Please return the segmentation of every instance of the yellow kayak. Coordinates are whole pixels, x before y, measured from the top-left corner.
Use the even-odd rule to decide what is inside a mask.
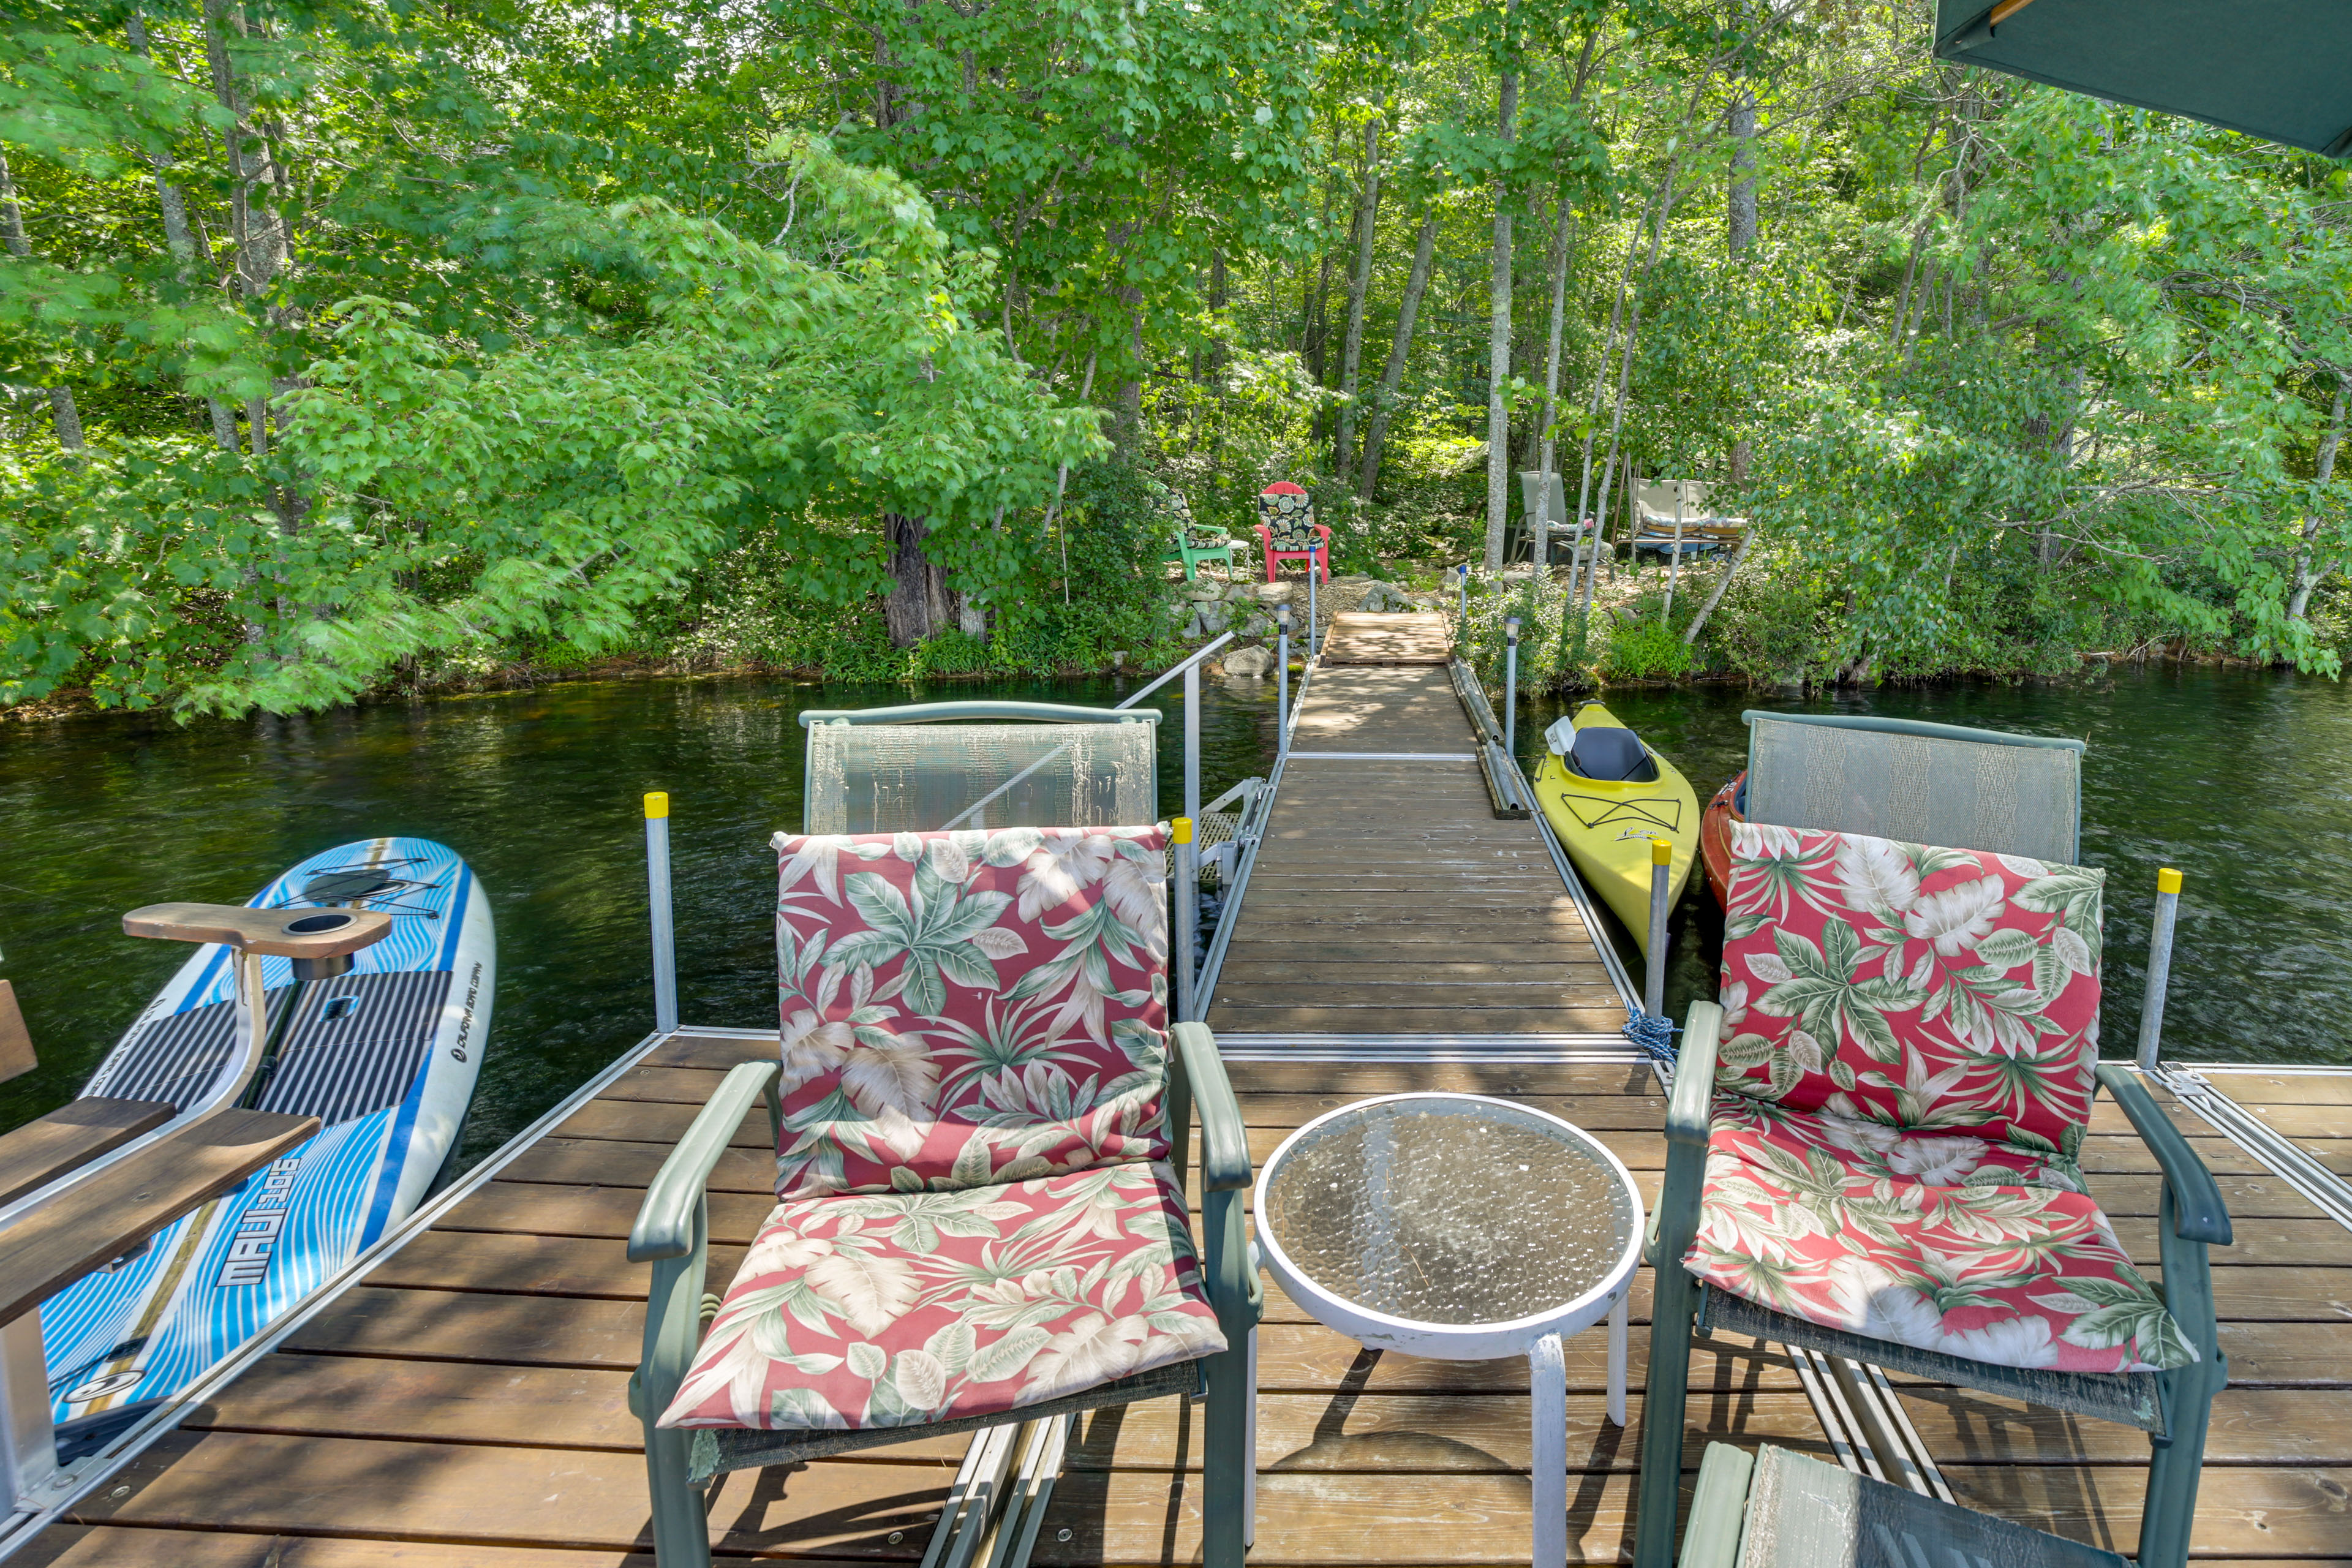
[[[1548,729],[1549,752],[1534,781],[1537,801],[1580,876],[1648,952],[1653,838],[1665,838],[1672,847],[1668,882],[1669,906],[1680,899],[1696,858],[1701,815],[1694,790],[1683,774],[1596,701]]]

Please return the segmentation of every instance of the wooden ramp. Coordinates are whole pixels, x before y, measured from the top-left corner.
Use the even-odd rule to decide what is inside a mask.
[[[1236,926],[1213,988],[1205,1019],[1220,1035],[1582,1036],[1620,1045],[1628,1003],[1536,822],[1496,820],[1475,756],[1476,737],[1443,664],[1318,668],[1303,700],[1264,837],[1239,903]],[[1381,616],[1374,620],[1441,622],[1439,617]]]
[[[1452,645],[1444,616],[1429,614],[1380,614],[1351,612],[1335,616],[1318,654],[1324,665],[1444,665],[1451,658]]]
[[[730,1064],[776,1050],[775,1037],[680,1035],[666,1042],[478,1187],[11,1561],[52,1568],[651,1568],[638,1426],[625,1409],[625,1381],[636,1361],[647,1270],[626,1263],[623,1241],[648,1179]],[[1254,1564],[1507,1565],[1528,1561],[1529,1424],[1524,1360],[1453,1363],[1371,1352],[1310,1321],[1270,1282],[1260,1348],[1259,1520]],[[2194,1536],[2197,1557],[2215,1566],[2352,1562],[2352,1232],[2326,1218],[2201,1121],[2176,1116],[2219,1178],[2239,1240],[2212,1258],[2232,1383],[2216,1405]],[[2135,1545],[2147,1450],[2140,1433],[1898,1377],[1906,1409],[1959,1500],[2006,1518],[2129,1553]],[[964,1443],[934,1439],[726,1479],[713,1499],[710,1532],[720,1559],[917,1564]],[[1591,1129],[1625,1161],[1652,1201],[1664,1166],[1663,1100],[1641,1065],[1243,1062],[1232,1068],[1255,1161],[1311,1116],[1363,1096],[1411,1089],[1473,1090],[1522,1100]],[[1198,1561],[1198,1410],[1165,1400],[1085,1417],[1037,1542],[1038,1564],[1173,1565]],[[1570,1560],[1612,1563],[1628,1551],[1650,1296],[1646,1271],[1633,1294],[1632,1427],[1604,1419],[1605,1336],[1596,1329],[1568,1344]],[[1709,1438],[1827,1455],[1793,1367],[1747,1342],[1698,1342],[1685,1418],[1686,1473]],[[2352,1171],[2352,1075],[2276,1074],[2219,1079],[2326,1166]],[[2111,1105],[2100,1105],[2082,1164],[2135,1260],[2155,1272],[2158,1183],[2154,1163]],[[717,1169],[710,1205],[714,1289],[729,1278],[772,1200],[765,1112],[754,1110]]]

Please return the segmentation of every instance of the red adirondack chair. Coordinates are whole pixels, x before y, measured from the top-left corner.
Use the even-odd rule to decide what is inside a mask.
[[[1304,489],[1288,481],[1276,481],[1262,491],[1258,500],[1260,521],[1255,526],[1264,552],[1266,582],[1277,581],[1277,563],[1287,560],[1306,562],[1309,573],[1319,573],[1320,580],[1328,583],[1329,527],[1315,522],[1311,499]]]

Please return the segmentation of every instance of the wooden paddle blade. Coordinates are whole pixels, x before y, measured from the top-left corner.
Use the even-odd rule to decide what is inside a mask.
[[[37,1064],[37,1056],[9,981],[0,978],[0,1083],[30,1072]]]

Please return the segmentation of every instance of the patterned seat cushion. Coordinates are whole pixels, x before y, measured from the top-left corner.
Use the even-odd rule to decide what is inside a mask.
[[[2000,1365],[2104,1373],[2182,1365],[2198,1359],[2157,1296],[2130,1264],[2105,1215],[2087,1195],[2050,1186],[1955,1184],[1869,1169],[1871,1163],[1822,1146],[1798,1152],[1738,1119],[1719,1120],[1710,1138],[1700,1228],[1684,1266],[1704,1281],[1786,1313],[1831,1327]]]
[[[2097,1055],[2103,870],[1830,832],[1736,824],[1719,999],[1727,1012],[1717,1084],[1783,1106],[1946,1135],[1964,1133],[2074,1157],[2088,1121]]]
[[[779,1197],[829,1192],[944,1191],[1042,1176],[1118,1162],[1161,1160],[1170,1152],[1161,1109],[1168,1046],[1164,828],[999,828],[993,831],[858,836],[777,836],[780,879],[777,928],[785,1122],[779,1154]]]
[[[1759,1145],[1769,1144],[1802,1159],[1823,1153],[1851,1173],[1871,1179],[1916,1180],[1940,1186],[1978,1185],[2036,1186],[2077,1193],[2087,1191],[2079,1167],[2074,1161],[2049,1150],[1984,1139],[1974,1135],[1917,1131],[1825,1110],[1806,1112],[1743,1094],[1717,1093],[1714,1105],[1713,1139],[1762,1159]]]
[[[940,1192],[821,1196],[782,1202],[761,1226],[675,1398],[659,1418],[660,1426],[824,1430],[902,1426],[1009,1411],[1227,1348],[1206,1299],[1181,1201],[1165,1166],[1128,1163],[1015,1184]]]
[[[1281,480],[1262,492],[1259,499],[1260,521],[1267,527],[1273,549],[1277,552],[1304,552],[1315,548],[1320,542],[1316,531],[1312,499],[1300,486]]]

